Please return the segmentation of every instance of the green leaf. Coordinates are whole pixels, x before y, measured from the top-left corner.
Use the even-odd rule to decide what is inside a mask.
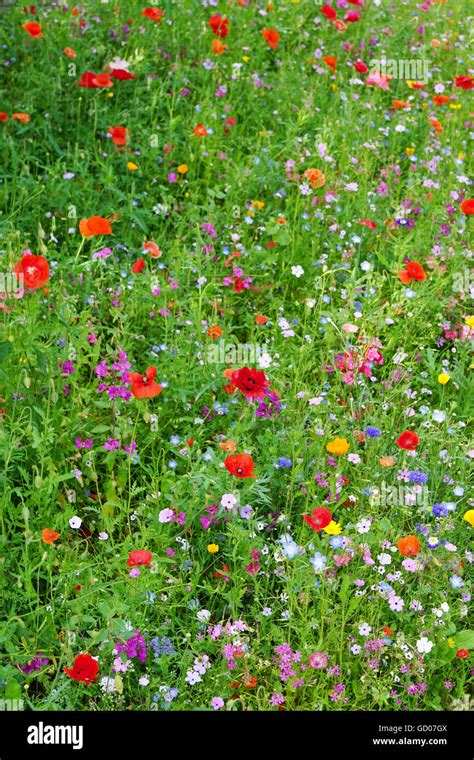
[[[467,630],[458,632],[454,637],[455,642],[458,649],[467,649],[469,650],[474,649],[474,630],[465,629]]]

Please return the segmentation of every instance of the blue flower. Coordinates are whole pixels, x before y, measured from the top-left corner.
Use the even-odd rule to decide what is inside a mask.
[[[408,475],[410,482],[423,484],[427,483],[428,479],[428,475],[419,471],[412,471],[408,473]]]
[[[280,468],[288,468],[292,467],[292,463],[291,459],[284,457],[280,457],[278,461],[278,464]]]
[[[327,561],[327,557],[323,555],[318,551],[314,556],[310,558],[310,562],[315,572],[319,573],[324,572]]]
[[[373,438],[378,438],[381,434],[381,432],[377,427],[369,426],[365,429],[365,433],[368,437]]]
[[[448,513],[448,509],[443,505],[436,502],[433,506],[432,510],[432,514],[437,517],[446,517]]]

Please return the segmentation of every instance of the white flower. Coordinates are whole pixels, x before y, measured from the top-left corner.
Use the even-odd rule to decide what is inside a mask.
[[[74,516],[69,520],[69,524],[72,529],[78,529],[80,528],[82,524],[82,520],[79,516]]]
[[[365,518],[361,520],[355,525],[359,534],[363,534],[369,532],[372,523],[370,519],[366,518]]]
[[[362,623],[364,624],[359,625],[359,634],[362,636],[367,636],[371,633],[372,629],[367,623]]]
[[[426,637],[421,637],[417,642],[417,648],[419,653],[429,653],[435,644]]]
[[[206,622],[210,620],[211,614],[207,609],[202,609],[198,611],[196,616],[199,622]]]
[[[298,278],[301,277],[304,273],[304,269],[299,265],[295,266],[294,265],[291,269],[292,274],[296,277]]]
[[[433,421],[440,423],[442,423],[445,421],[446,417],[445,413],[439,410],[434,410],[432,416]]]
[[[140,677],[138,683],[142,686],[147,686],[150,682],[149,678],[145,676],[141,676],[143,677]]]
[[[263,368],[267,368],[271,365],[272,361],[273,361],[271,355],[266,352],[262,354],[261,354],[258,359],[258,365]]]
[[[221,499],[221,505],[225,507],[226,509],[230,511],[237,503],[237,497],[236,497],[232,494],[224,494]]]
[[[363,271],[368,271],[371,269],[371,265],[370,262],[366,261],[362,261],[364,262],[361,262],[360,266]]]

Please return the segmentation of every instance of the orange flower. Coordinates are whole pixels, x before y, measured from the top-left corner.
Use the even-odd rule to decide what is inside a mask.
[[[98,87],[110,88],[114,86],[114,82],[109,75],[110,74],[104,73],[96,76],[92,78],[92,84]]]
[[[221,338],[222,334],[222,330],[219,326],[213,325],[215,326],[210,326],[207,331],[207,336],[213,339]]]
[[[390,467],[394,466],[395,462],[394,458],[390,456],[384,456],[379,459],[379,464],[384,467]]]
[[[157,258],[161,257],[162,253],[160,249],[157,244],[152,241],[148,241],[144,243],[143,247],[144,251],[148,252],[152,258]]]
[[[412,104],[409,102],[401,100],[392,100],[392,108],[395,110],[399,110],[412,107]]]
[[[43,529],[41,534],[42,540],[44,543],[48,544],[53,545],[55,541],[59,538],[59,534],[55,531],[51,529],[47,528]]]
[[[37,39],[43,37],[42,32],[41,25],[36,22],[27,22],[29,23],[22,24],[22,28],[28,33],[30,37]]]
[[[317,169],[309,168],[304,173],[304,177],[306,177],[310,183],[313,189],[317,189],[325,185],[325,177],[324,173]]]
[[[256,324],[260,326],[266,325],[266,324],[269,320],[267,319],[269,318],[264,315],[256,315],[255,318]]]
[[[219,446],[224,453],[233,453],[237,450],[237,446],[236,442],[232,440],[228,440],[220,443]]]
[[[273,49],[277,48],[280,37],[279,33],[273,29],[268,29],[264,28],[261,33],[263,38],[267,41],[268,45]]]
[[[430,119],[429,122],[435,129],[436,132],[439,133],[443,131],[443,129],[440,123],[435,119]]]
[[[416,536],[412,535],[408,535],[397,540],[397,545],[400,551],[403,556],[415,556],[419,553],[420,549],[420,543]]]
[[[435,105],[439,105],[446,104],[450,102],[450,98],[448,96],[442,95],[436,95],[432,98]]]
[[[76,57],[76,53],[73,48],[67,47],[63,50],[63,53],[67,56],[71,58],[75,58]]]
[[[214,38],[212,41],[212,52],[216,55],[223,55],[228,46],[225,44],[219,39]]]
[[[112,229],[110,223],[105,219],[99,216],[94,216],[88,219],[85,218],[80,220],[79,227],[81,233],[83,237],[88,238],[97,235],[101,235],[112,234]]]
[[[202,124],[198,124],[194,129],[194,134],[198,136],[199,137],[203,137],[207,135],[207,131],[206,127]]]
[[[467,215],[471,215],[474,214],[474,199],[467,199],[462,202],[460,207],[463,214]]]
[[[336,71],[336,66],[337,60],[334,56],[330,55],[331,56],[324,56],[323,61],[328,65],[330,69],[334,72]]]
[[[19,122],[23,124],[28,123],[32,120],[29,114],[25,113],[14,113],[13,115],[12,113],[12,118],[19,121]]]

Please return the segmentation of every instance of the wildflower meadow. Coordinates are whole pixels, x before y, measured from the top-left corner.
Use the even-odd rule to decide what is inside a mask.
[[[470,4],[464,0],[161,0],[148,6],[138,0],[0,4],[0,421],[1,539],[0,704],[3,711],[404,712],[471,710],[473,627],[469,621],[474,503],[469,487],[472,459],[472,357],[474,276],[471,233],[474,196],[468,163],[474,123]]]

